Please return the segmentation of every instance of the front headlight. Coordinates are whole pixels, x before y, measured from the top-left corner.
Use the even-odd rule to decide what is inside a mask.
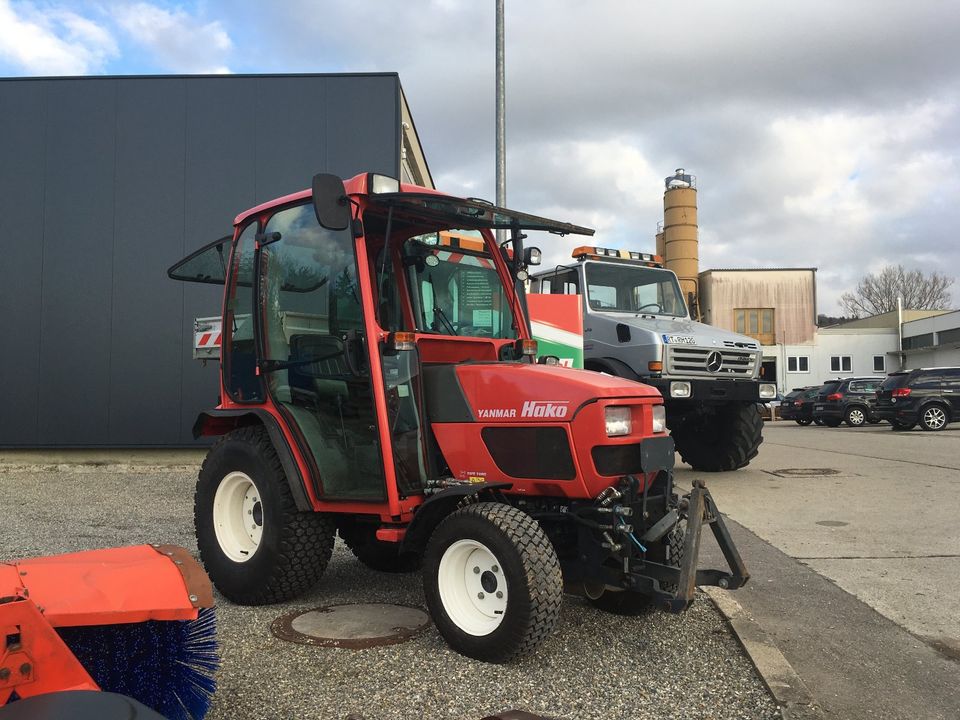
[[[670,383],[670,393],[671,397],[680,398],[689,398],[691,395],[691,383],[687,381],[674,381]]]
[[[652,409],[652,416],[653,420],[652,429],[652,433],[661,433],[666,431],[666,424],[665,405],[655,405]]]
[[[605,419],[606,433],[608,437],[622,436],[630,434],[632,430],[631,413],[631,408],[627,407],[607,407],[605,410]]]
[[[759,397],[762,399],[772,399],[777,397],[777,389],[775,384],[769,383],[761,383],[759,389]]]

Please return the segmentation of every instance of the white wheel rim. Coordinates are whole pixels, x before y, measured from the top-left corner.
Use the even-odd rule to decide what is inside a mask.
[[[853,424],[858,425],[864,423],[864,416],[861,410],[852,410],[850,413],[850,419]]]
[[[946,418],[942,410],[938,408],[930,408],[925,411],[924,418],[928,427],[938,429],[944,425]]]
[[[218,486],[213,502],[213,521],[216,537],[221,549],[228,558],[236,562],[246,562],[254,555],[260,543],[263,529],[263,514],[259,491],[251,478],[243,472],[235,471],[225,476]]]
[[[485,636],[497,629],[503,620],[508,602],[508,588],[502,565],[493,553],[483,544],[475,540],[465,539],[454,542],[446,549],[440,561],[437,580],[440,599],[446,613],[452,622],[465,633],[475,636]]]

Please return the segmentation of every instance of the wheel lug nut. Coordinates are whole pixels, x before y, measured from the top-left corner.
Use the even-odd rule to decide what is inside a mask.
[[[499,567],[496,565],[495,565],[491,567],[492,572],[497,573],[499,572]]]
[[[499,599],[503,599],[503,595],[502,591],[497,591],[496,593],[496,597]]]
[[[479,574],[480,572],[480,568],[477,566],[476,565],[473,569],[474,574]]]
[[[479,592],[481,593],[478,593],[478,599],[482,600],[486,597],[485,596],[483,592]]]

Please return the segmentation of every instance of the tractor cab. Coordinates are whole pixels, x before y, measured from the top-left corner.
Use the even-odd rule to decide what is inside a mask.
[[[336,533],[366,565],[385,571],[406,571],[423,564],[425,598],[439,629],[453,648],[477,658],[503,662],[533,650],[557,620],[564,580],[607,609],[653,601],[680,612],[692,601],[701,524],[712,525],[722,544],[730,542],[704,488],[681,500],[673,490],[674,445],[667,433],[660,392],[640,383],[540,361],[530,331],[523,284],[541,252],[524,244],[525,231],[590,235],[594,231],[365,173],[345,182],[331,175],[315,175],[312,188],[258,206],[236,216],[233,238],[220,238],[170,268],[173,279],[223,284],[220,405],[197,418],[195,436],[218,436],[200,471],[194,505],[198,547],[212,581],[227,598],[247,605],[287,600],[313,587],[330,558]],[[701,576],[736,588],[747,576],[733,549],[730,573]],[[499,229],[509,234],[500,244],[493,236]]]

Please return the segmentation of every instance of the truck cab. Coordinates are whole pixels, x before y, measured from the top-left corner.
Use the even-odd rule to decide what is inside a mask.
[[[749,464],[761,441],[762,423],[755,417],[754,404],[776,397],[776,385],[760,382],[761,352],[757,340],[692,320],[675,273],[664,268],[657,256],[631,251],[584,245],[573,252],[575,263],[536,273],[531,279],[531,292],[546,294],[576,294],[582,296],[584,368],[643,382],[658,388],[666,400],[668,421],[681,454],[694,468],[708,471],[731,470]],[[697,431],[709,428],[715,441],[707,444]],[[739,432],[730,435],[719,428],[733,424]],[[746,441],[740,430],[746,430]]]

